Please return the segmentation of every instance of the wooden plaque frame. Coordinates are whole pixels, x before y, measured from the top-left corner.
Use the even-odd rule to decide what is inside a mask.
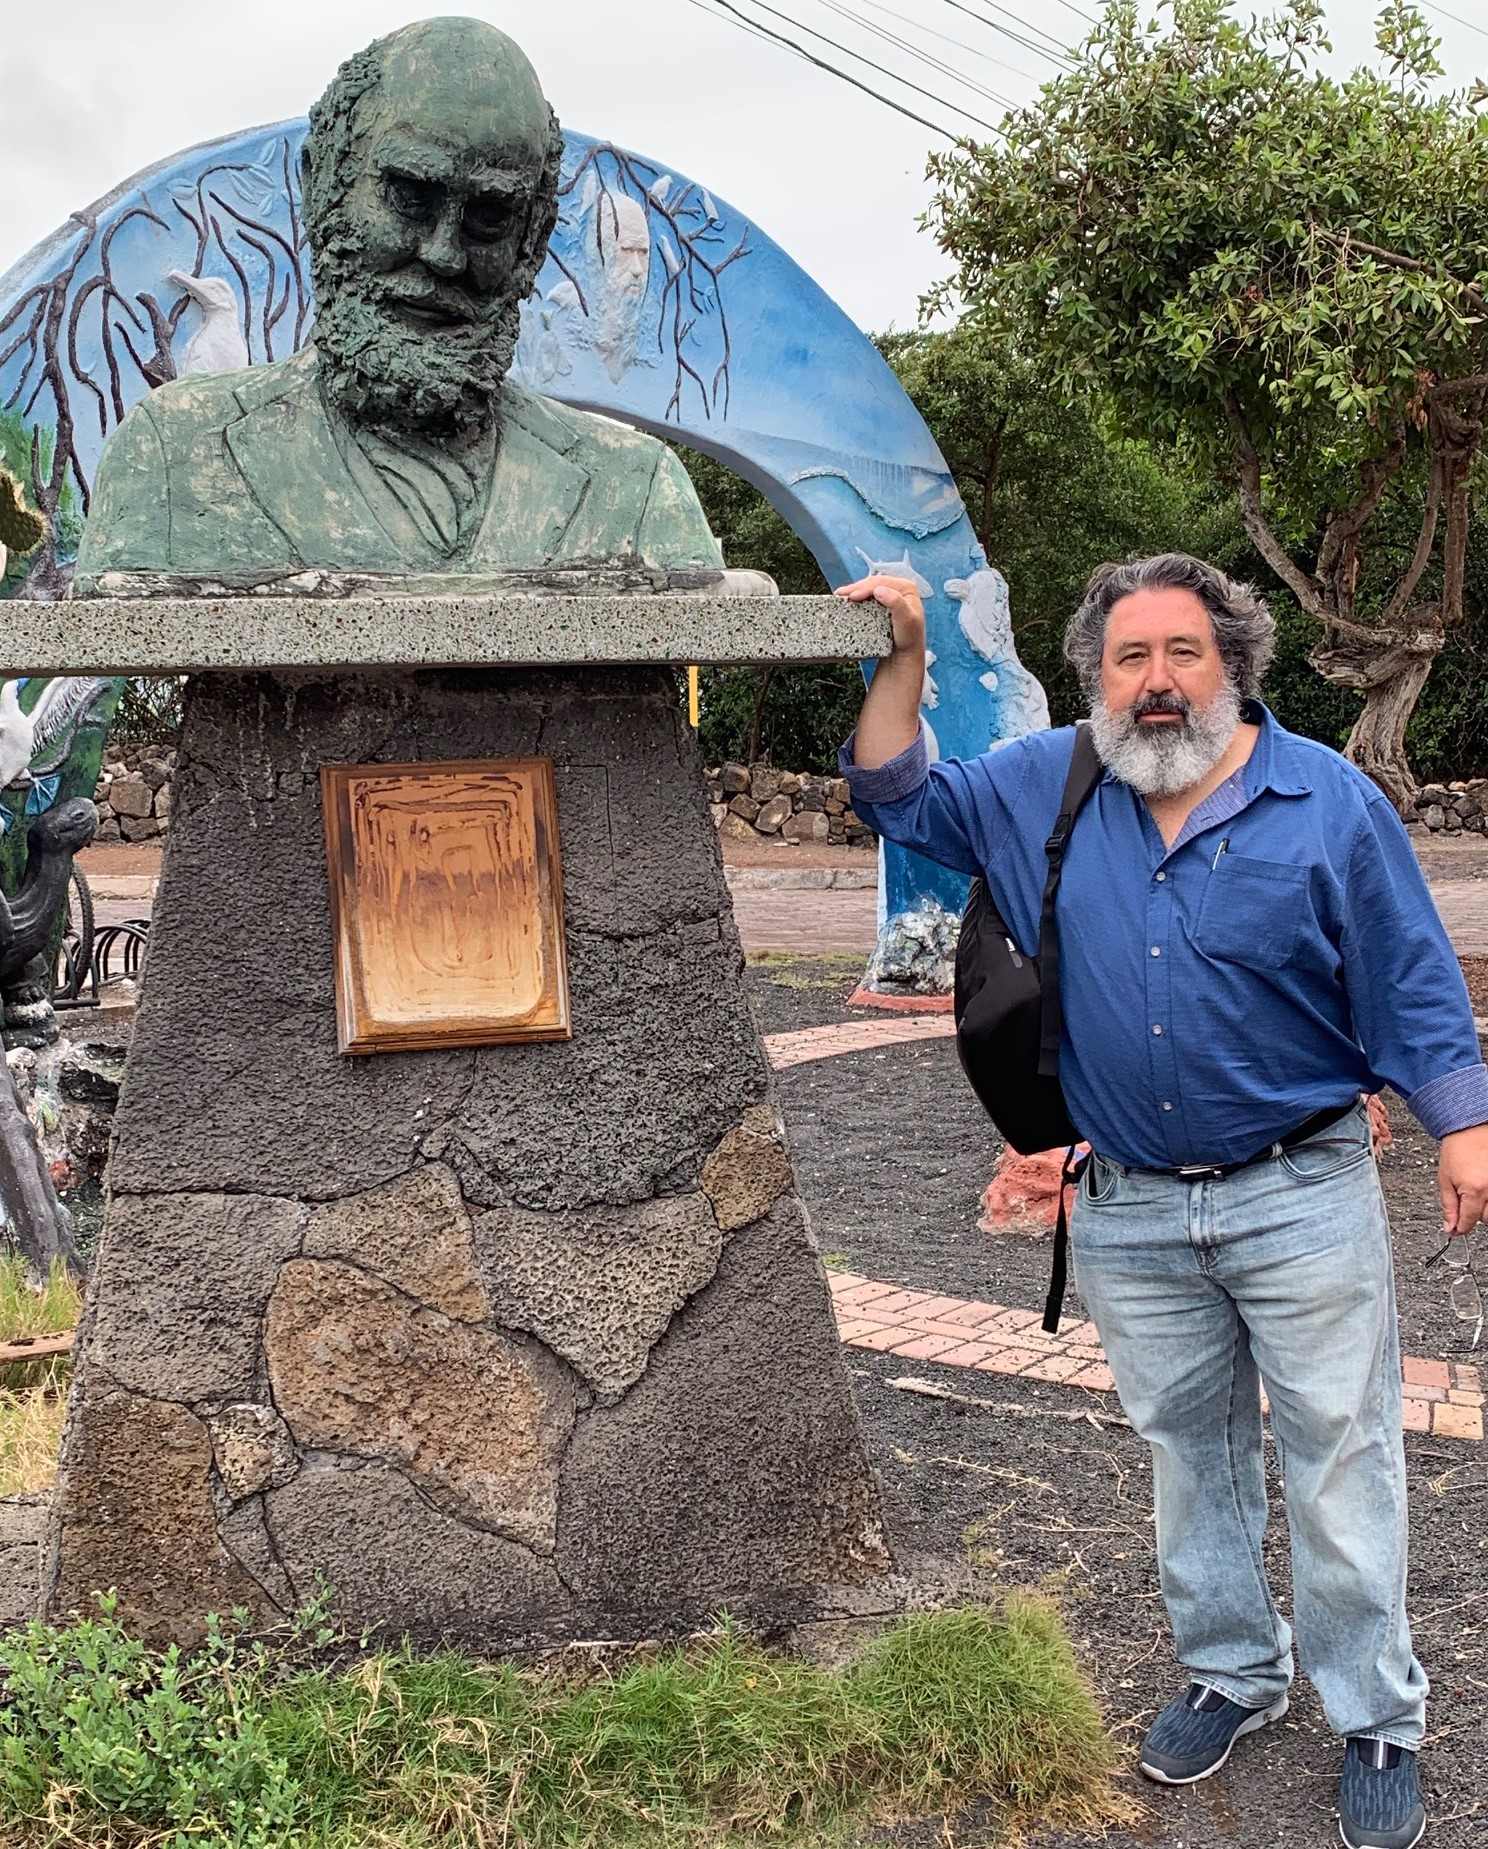
[[[322,766],[320,771],[333,925],[339,1051],[351,1054],[571,1038],[554,768],[550,758]]]

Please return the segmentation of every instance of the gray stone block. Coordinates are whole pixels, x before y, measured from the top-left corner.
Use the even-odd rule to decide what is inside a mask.
[[[579,1608],[602,1612],[617,1626],[654,1619],[659,1609],[700,1619],[723,1608],[742,1613],[805,1612],[822,1589],[874,1580],[890,1568],[874,1483],[839,1360],[826,1286],[799,1204],[792,1198],[725,1247],[714,1282],[683,1309],[653,1351],[646,1374],[616,1407],[583,1414],[564,1462],[556,1563]]]
[[[301,1605],[314,1593],[318,1574],[331,1584],[335,1614],[350,1627],[373,1626],[394,1638],[403,1634],[494,1642],[531,1633],[546,1634],[569,1610],[569,1600],[553,1567],[518,1544],[464,1524],[430,1506],[400,1474],[383,1466],[323,1463],[303,1470],[293,1483],[265,1496],[266,1518],[274,1549]]]

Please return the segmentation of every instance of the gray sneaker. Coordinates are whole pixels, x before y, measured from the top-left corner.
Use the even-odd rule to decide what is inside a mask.
[[[1196,1682],[1160,1712],[1147,1732],[1138,1762],[1140,1771],[1154,1781],[1171,1785],[1189,1784],[1211,1776],[1224,1765],[1236,1740],[1283,1716],[1289,1704],[1285,1693],[1267,1707],[1256,1709],[1239,1705],[1205,1683]]]
[[[1373,1738],[1360,1736],[1348,1738],[1339,1793],[1340,1835],[1349,1849],[1412,1849],[1425,1835],[1427,1816],[1420,1790],[1415,1752]]]

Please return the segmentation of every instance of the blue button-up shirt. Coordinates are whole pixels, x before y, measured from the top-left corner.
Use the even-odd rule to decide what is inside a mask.
[[[1488,1120],[1488,1083],[1464,980],[1401,821],[1377,787],[1333,750],[1285,731],[1257,701],[1245,713],[1262,728],[1250,760],[1197,810],[1168,849],[1142,797],[1107,772],[1080,814],[1069,842],[1058,900],[1063,1026],[1060,1075],[1071,1119],[1100,1153],[1133,1168],[1244,1161],[1313,1114],[1389,1084],[1435,1137]],[[851,739],[840,754],[855,811],[879,833],[944,865],[981,877],[1024,954],[1036,949],[1046,853],[1071,758],[1073,731],[1035,732],[974,760],[929,763],[924,738],[878,770],[854,766]]]

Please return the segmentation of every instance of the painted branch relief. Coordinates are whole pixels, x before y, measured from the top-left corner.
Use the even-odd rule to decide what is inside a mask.
[[[324,766],[321,773],[334,925],[339,1045],[347,1053],[570,1038],[553,765],[549,758],[403,765]]]

